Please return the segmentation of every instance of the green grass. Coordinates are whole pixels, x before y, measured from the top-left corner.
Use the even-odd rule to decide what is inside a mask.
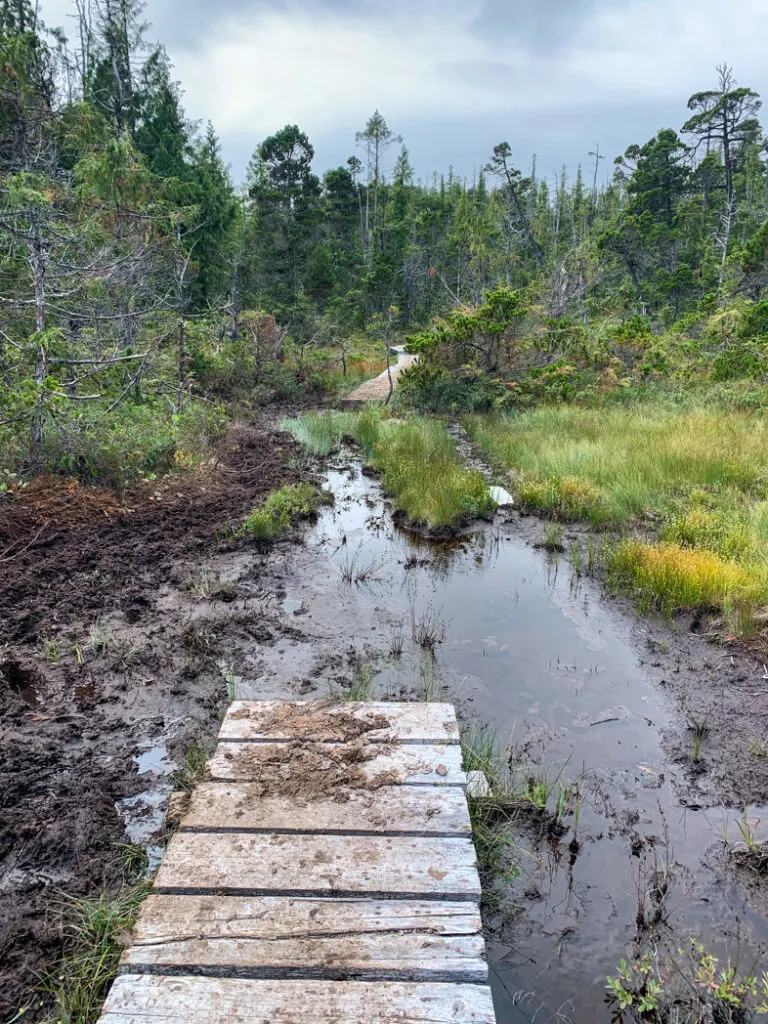
[[[659,541],[649,543],[647,537],[626,539],[607,547],[602,560],[611,584],[630,592],[645,611],[656,607],[667,614],[686,609],[712,609],[721,613],[727,633],[747,640],[757,633],[761,609],[768,605],[768,416],[709,407],[678,410],[651,403],[643,406],[591,409],[573,407],[543,408],[512,418],[469,417],[465,428],[494,464],[505,468],[514,482],[522,505],[561,521],[579,520],[620,529],[632,523],[653,527]]]
[[[462,523],[492,511],[495,507],[482,474],[464,466],[445,427],[441,422],[424,418],[391,419],[374,409],[367,409],[358,414],[310,414],[284,424],[296,439],[315,454],[322,455],[331,451],[346,437],[354,439],[364,451],[366,461],[380,472],[384,489],[411,521],[436,529],[445,527],[454,528]]]
[[[147,883],[125,888],[115,895],[104,894],[93,898],[67,897],[64,905],[65,939],[70,952],[43,981],[42,988],[52,999],[56,1015],[49,1018],[50,1024],[89,1024],[98,1019],[102,1004],[117,973],[121,955],[128,941],[142,903],[150,891],[152,883]]]
[[[314,486],[307,484],[286,486],[270,494],[263,504],[252,511],[243,524],[240,530],[240,535],[246,535],[263,542],[273,542],[283,537],[297,522],[315,515],[324,497]]]
[[[662,512],[671,501],[701,488],[711,492],[729,490],[758,499],[768,497],[768,417],[711,409],[678,412],[662,406],[647,405],[633,408],[586,409],[575,407],[542,408],[511,418],[468,417],[464,426],[490,459],[514,473],[522,502],[535,509],[554,513],[565,519],[585,519],[594,523],[625,523],[648,512]]]

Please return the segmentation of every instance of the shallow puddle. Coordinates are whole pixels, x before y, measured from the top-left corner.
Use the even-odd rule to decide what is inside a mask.
[[[768,936],[766,922],[747,902],[747,885],[723,863],[723,833],[735,834],[737,813],[723,809],[698,810],[683,806],[678,795],[685,792],[685,768],[665,762],[659,736],[673,713],[663,699],[663,673],[648,666],[647,650],[665,639],[603,600],[591,582],[575,583],[568,562],[528,545],[512,523],[482,524],[459,542],[438,545],[395,529],[377,485],[353,462],[326,475],[336,501],[307,536],[305,554],[287,565],[285,613],[294,617],[300,593],[302,629],[331,650],[347,649],[361,657],[378,652],[371,696],[417,694],[425,699],[453,699],[468,720],[488,724],[515,757],[545,766],[552,779],[577,780],[582,794],[578,854],[569,854],[566,841],[552,844],[521,826],[514,855],[520,875],[511,881],[502,905],[488,916],[493,983],[500,1022],[568,1020],[581,1024],[612,1018],[604,1002],[605,978],[630,951],[636,928],[639,889],[644,890],[654,866],[668,872],[670,886],[664,909],[676,942],[691,936],[750,967]],[[295,663],[309,672],[309,647],[295,643]],[[261,685],[245,686],[241,696],[263,697]]]

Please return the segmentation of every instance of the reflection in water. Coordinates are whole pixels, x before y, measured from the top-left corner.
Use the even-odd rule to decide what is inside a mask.
[[[391,625],[393,657],[378,667],[375,683],[379,694],[395,697],[408,692],[432,700],[446,688],[469,716],[488,723],[515,756],[534,760],[567,779],[578,779],[583,799],[579,827],[580,851],[544,841],[522,829],[515,854],[520,876],[512,881],[504,905],[489,916],[489,950],[499,1022],[572,1020],[577,1024],[611,1020],[604,1002],[605,980],[635,938],[637,898],[651,859],[661,853],[669,861],[670,893],[666,908],[679,935],[693,934],[720,950],[728,923],[741,919],[745,947],[768,938],[765,921],[750,913],[738,884],[721,876],[724,809],[693,811],[679,807],[671,788],[672,767],[663,759],[658,736],[667,716],[659,692],[638,654],[633,624],[603,603],[592,584],[574,584],[566,560],[548,556],[523,542],[511,526],[480,524],[458,541],[436,542],[397,530],[382,504],[379,488],[354,465],[327,474],[337,504],[323,513],[307,543],[324,555],[341,588],[350,560],[376,568],[352,585],[357,609],[367,609]],[[439,618],[445,627],[445,641],[425,650],[410,640],[425,615]]]

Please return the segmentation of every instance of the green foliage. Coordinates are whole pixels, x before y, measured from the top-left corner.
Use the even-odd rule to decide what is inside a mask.
[[[65,941],[68,952],[54,970],[43,979],[42,988],[51,998],[56,1010],[55,1021],[70,1024],[88,1024],[97,1019],[111,984],[117,974],[122,953],[137,918],[141,905],[151,891],[151,883],[143,883],[137,886],[126,888],[114,895],[104,894],[90,898],[68,897],[63,907]]]
[[[494,507],[482,474],[466,469],[457,455],[454,443],[440,422],[415,417],[403,420],[387,418],[375,409],[368,409],[358,414],[310,414],[285,424],[295,438],[317,454],[325,454],[347,437],[353,438],[364,450],[367,461],[381,473],[383,486],[395,501],[397,508],[413,522],[434,529],[454,529],[463,523],[491,512]]]
[[[300,521],[314,516],[325,497],[314,486],[307,484],[286,486],[270,494],[263,504],[251,512],[240,529],[239,534],[263,542],[273,542],[282,538],[294,526]]]

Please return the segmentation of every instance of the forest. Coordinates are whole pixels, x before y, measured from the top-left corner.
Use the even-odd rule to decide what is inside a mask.
[[[610,181],[598,146],[575,176],[547,180],[505,141],[497,146],[473,182],[446,171],[417,182],[405,143],[378,110],[351,137],[348,164],[319,173],[310,139],[296,124],[256,143],[245,183],[233,184],[214,127],[189,120],[166,52],[150,48],[139,0],[82,1],[72,40],[46,29],[30,0],[3,0],[0,30],[4,57],[0,87],[2,365],[0,485],[6,489],[40,469],[116,485],[199,457],[234,404],[342,392],[382,363],[389,340],[411,337],[413,348],[429,354],[402,392],[411,405],[436,411],[498,411],[536,403],[638,398],[649,390],[708,389],[728,404],[761,405],[768,330],[768,195],[765,141],[758,117],[761,100],[723,64],[681,108],[680,122],[617,156]]]
[[[186,797],[202,779],[224,708],[237,699],[431,700],[444,696],[458,705],[465,768],[486,774],[490,796],[470,804],[500,1021],[516,1020],[523,990],[534,1020],[744,1024],[768,1013],[766,904],[768,766],[768,139],[760,123],[761,99],[726,62],[679,103],[679,118],[616,155],[585,139],[583,165],[547,174],[515,145],[514,124],[503,124],[472,179],[445,167],[419,178],[399,130],[379,109],[349,131],[349,160],[323,169],[302,126],[290,123],[254,144],[244,182],[234,180],[214,124],[194,120],[166,49],[152,43],[143,0],[73,0],[67,32],[50,26],[36,0],[0,0],[0,788],[0,1020],[93,1024],[173,826],[165,820],[172,791]],[[393,367],[396,349],[412,357],[381,405],[346,408],[357,387]],[[530,959],[507,963],[511,926],[522,927]]]

